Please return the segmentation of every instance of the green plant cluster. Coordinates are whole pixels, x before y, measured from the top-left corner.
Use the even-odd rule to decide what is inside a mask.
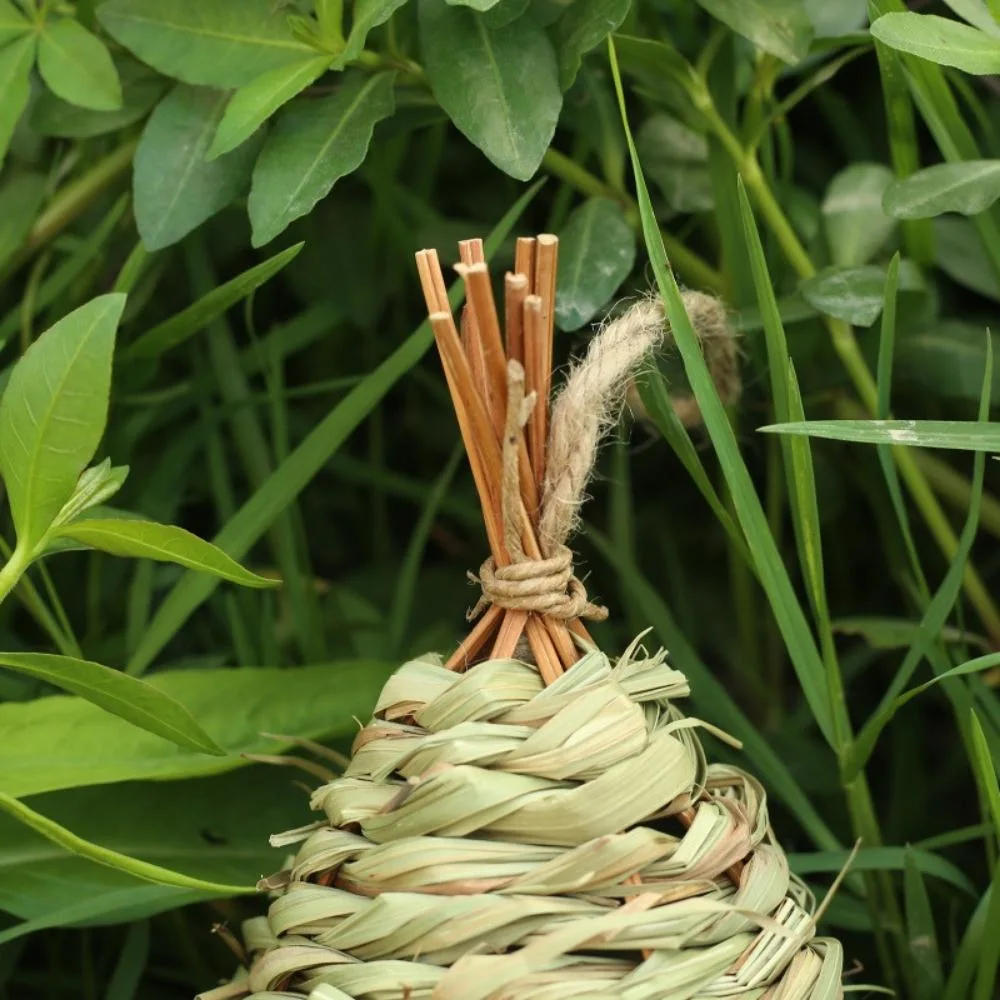
[[[483,235],[495,276],[512,264],[514,235],[550,230],[561,237],[556,354],[565,361],[618,299],[659,289],[677,342],[639,384],[636,419],[607,449],[579,551],[613,617],[594,634],[612,652],[648,626],[691,682],[696,713],[743,742],[741,762],[764,782],[791,865],[823,896],[860,841],[848,875],[824,908],[823,930],[843,938],[855,986],[921,1000],[992,1000],[1000,966],[1000,653],[1000,487],[991,324],[1000,292],[1000,1],[962,0],[907,6],[897,0],[0,0],[0,464],[5,500],[0,548],[0,998],[179,999],[220,981],[236,961],[211,928],[262,910],[253,885],[282,864],[267,835],[309,821],[296,760],[315,771],[312,740],[343,753],[391,669],[415,653],[454,648],[470,598],[464,575],[485,553],[483,532],[415,279],[412,252],[429,245],[451,262],[456,239]],[[742,398],[728,407],[718,399],[681,302],[678,283],[722,297],[743,340]],[[685,429],[670,403],[675,389],[696,396],[704,426]]]

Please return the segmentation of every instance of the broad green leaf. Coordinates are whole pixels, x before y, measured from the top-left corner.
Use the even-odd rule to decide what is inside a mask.
[[[38,213],[45,199],[47,184],[44,174],[18,172],[10,175],[0,186],[0,268],[22,247],[27,238]],[[4,102],[0,100],[0,110]],[[0,59],[4,53],[0,50]]]
[[[983,211],[1000,198],[1000,160],[977,160],[964,162],[939,164],[921,170],[900,181],[890,184],[883,197],[883,208],[888,215],[901,219],[917,219],[928,218],[950,212],[973,215]]]
[[[759,497],[742,456],[725,407],[718,395],[670,267],[628,122],[624,96],[613,43],[609,43],[613,75],[635,181],[643,234],[658,289],[693,392],[700,408],[729,489],[734,509],[750,550],[759,580],[774,614],[814,720],[824,739],[832,746],[836,745],[833,712],[824,664],[770,528]]]
[[[432,344],[429,321],[425,321],[383,362],[344,397],[310,433],[288,455],[247,502],[233,516],[213,541],[234,558],[241,558],[299,494],[399,379],[417,363]],[[187,575],[172,589],[147,628],[128,665],[129,673],[142,673],[199,605],[210,596],[218,583],[210,577]],[[486,256],[494,254],[541,186],[537,183],[527,190],[504,215],[486,241]],[[462,288],[458,281],[449,292],[453,309],[461,302]]]
[[[954,282],[1000,303],[1000,280],[985,250],[979,235],[970,220],[952,216],[933,219],[935,262]]]
[[[932,852],[918,847],[883,847],[861,848],[857,853],[851,866],[854,871],[902,871],[909,857],[920,872],[939,879],[970,895],[975,894],[973,885],[967,875],[949,861]],[[839,873],[850,856],[849,851],[820,851],[812,853],[788,853],[788,860],[791,870],[801,876],[819,873]]]
[[[4,46],[12,40],[32,31],[33,27],[31,22],[8,0],[0,0],[0,46]]]
[[[214,756],[179,747],[113,716],[81,698],[56,694],[26,702],[0,704],[0,729],[6,736],[0,747],[0,788],[17,798],[77,786],[110,784],[136,780],[170,780],[223,773],[245,766],[244,753],[276,753],[292,745],[287,738],[352,738],[357,729],[355,718],[368,718],[382,685],[394,667],[368,660],[348,660],[300,668],[207,668],[161,672],[144,682],[164,696],[184,705],[226,755]]]
[[[142,334],[122,352],[125,358],[154,358],[182,343],[250,294],[279,272],[299,254],[305,244],[297,243],[285,249],[227,282],[214,288],[192,305]]]
[[[53,523],[53,527],[65,525],[79,517],[89,510],[103,504],[117,494],[126,481],[129,471],[129,466],[112,467],[109,459],[105,459],[102,463],[86,470],[81,474],[71,497],[61,509]]]
[[[29,549],[38,541],[74,491],[78,478],[92,457],[102,436],[107,417],[112,359],[117,325],[125,304],[125,295],[110,294],[98,297],[62,319],[40,336],[16,364],[0,403],[0,467],[7,490],[19,544]]]
[[[133,191],[137,226],[144,245],[149,250],[157,250],[175,243],[223,208],[245,190],[260,144],[257,136],[230,152],[209,162],[206,154],[223,115],[228,96],[225,92],[182,86],[177,87],[160,102],[146,124],[134,157]]]
[[[529,8],[532,0],[500,0],[485,13],[484,20],[488,28],[501,28],[522,16]]]
[[[804,0],[804,5],[817,38],[827,38],[845,35],[863,28],[867,21],[867,0],[837,0],[836,4],[828,0]]]
[[[969,421],[870,420],[830,420],[773,425],[759,428],[763,432],[803,435],[834,440],[871,444],[876,443],[962,450],[978,452],[1000,453],[1000,424],[985,424]]]
[[[90,111],[63,100],[47,90],[40,91],[32,102],[29,121],[32,129],[43,135],[64,138],[88,138],[122,129],[143,119],[162,97],[168,88],[169,82],[132,58],[121,55],[116,59],[116,67],[121,80],[122,94],[122,106],[116,111]]]
[[[7,813],[49,841],[72,853],[96,863],[153,883],[221,895],[253,894],[257,891],[254,885],[235,886],[208,882],[152,863],[132,858],[87,840],[0,790],[0,809]]]
[[[97,663],[80,659],[52,654],[0,652],[0,666],[10,669],[61,688],[84,699],[138,727],[186,748],[204,753],[222,755],[226,753],[208,735],[184,706],[148,683]]]
[[[355,170],[365,159],[376,123],[392,114],[394,107],[394,76],[391,72],[366,75],[358,72],[345,78],[334,94],[319,99],[297,102],[285,110],[276,121],[254,169],[248,208],[253,232],[252,245],[260,246],[275,238],[294,220],[309,213],[318,201],[329,193],[336,181]]]
[[[96,111],[113,111],[122,107],[122,89],[116,68],[104,43],[80,25],[76,20],[65,18],[51,24],[46,24],[40,36],[38,51],[38,66],[43,80],[53,93],[72,104]]]
[[[677,212],[696,212],[710,210],[714,204],[711,179],[708,163],[708,143],[705,137],[670,115],[663,113],[649,115],[643,123],[636,137],[636,144],[648,177],[656,184],[672,209]]]
[[[262,577],[247,570],[211,543],[179,527],[141,520],[87,519],[69,524],[59,530],[58,535],[114,555],[171,562],[199,572],[208,573],[221,579],[249,587],[269,587],[278,585],[279,581]]]
[[[498,29],[489,28],[481,15],[467,9],[451,7],[443,0],[421,0],[419,11],[421,46],[427,73],[434,96],[461,132],[499,168],[516,179],[527,180],[535,174],[554,134],[562,104],[555,53],[544,29],[526,16]]]
[[[561,330],[575,331],[593,319],[613,296],[634,266],[636,254],[636,237],[619,204],[607,199],[595,198],[586,202],[571,215],[560,235],[560,258],[556,304],[556,322]]]
[[[0,167],[3,162],[13,132],[27,104],[30,92],[30,82],[31,70],[34,63],[37,42],[34,35],[28,35],[6,43],[0,50],[0,92],[3,96],[0,102]]]
[[[211,159],[234,149],[247,139],[282,106],[319,78],[330,67],[330,56],[315,56],[303,61],[274,69],[236,91],[230,100],[206,156]]]
[[[575,0],[558,19],[552,29],[558,62],[560,87],[564,91],[568,90],[575,80],[584,56],[599,45],[620,26],[628,12],[632,0]]]
[[[802,0],[697,0],[702,7],[737,33],[750,40],[759,48],[789,63],[799,63],[808,52],[813,35],[812,23]]]
[[[157,782],[129,782],[49,793],[31,800],[32,807],[89,841],[130,857],[152,861],[215,884],[248,885],[281,866],[284,852],[269,846],[268,835],[300,825],[308,814],[308,802],[288,769],[255,764],[233,773],[190,780],[176,787]],[[140,918],[220,894],[151,884],[67,852],[5,814],[0,816],[0,908],[26,922],[0,932],[0,943],[51,926],[97,926]]]
[[[223,88],[242,87],[267,71],[312,56],[316,51],[295,36],[287,24],[285,11],[270,0],[173,0],[109,0],[97,8],[99,22],[113,38],[158,71],[187,83]]]
[[[831,182],[825,194],[821,209],[833,264],[839,266],[863,265],[879,251],[893,233],[896,223],[883,211],[882,202],[886,188],[895,179],[891,169],[882,164],[856,163],[839,172]]]
[[[501,0],[444,0],[448,5],[465,7],[478,12],[484,12],[495,6]]]
[[[1000,39],[963,23],[939,16],[912,12],[893,12],[882,15],[870,27],[871,35],[891,48],[914,55],[940,65],[953,67],[969,73],[982,75],[1000,72]]]
[[[952,320],[942,320],[919,332],[909,334],[900,340],[897,348],[896,371],[900,382],[933,398],[975,401],[980,397],[986,360],[987,336],[983,326]],[[993,398],[1000,399],[1000,368],[994,371],[992,392]],[[991,333],[995,354],[1000,353],[1000,336]]]
[[[353,6],[351,28],[344,48],[337,57],[335,65],[341,66],[359,57],[364,48],[369,32],[389,20],[393,13],[404,5],[409,0],[357,0]]]
[[[1000,26],[991,14],[983,0],[943,0],[950,9],[976,28],[996,37],[1000,37]]]
[[[800,283],[799,290],[804,300],[820,312],[845,320],[854,325],[871,326],[882,311],[885,276],[883,269],[872,266],[858,266],[827,269]]]

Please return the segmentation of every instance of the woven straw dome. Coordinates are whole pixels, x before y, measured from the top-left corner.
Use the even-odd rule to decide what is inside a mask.
[[[660,1000],[718,997],[830,1000],[841,996],[842,951],[837,941],[814,938],[811,895],[793,876],[769,826],[765,793],[755,780],[735,767],[706,764],[696,728],[675,706],[689,691],[683,675],[635,643],[614,665],[595,649],[546,688],[534,667],[514,660],[489,661],[462,675],[446,669],[434,655],[401,666],[382,691],[373,721],[360,732],[346,774],[314,791],[311,806],[327,815],[322,824],[276,837],[277,844],[301,843],[268,914],[244,925],[245,940],[254,957],[246,985],[254,1000],[278,998],[413,1000],[559,1000],[575,996]],[[740,864],[738,889],[731,877]]]
[[[792,875],[770,828],[764,790],[740,768],[708,763],[697,735],[708,724],[685,717],[676,704],[690,693],[685,676],[636,640],[614,663],[596,647],[581,619],[602,620],[608,612],[589,601],[568,547],[602,432],[613,422],[630,374],[664,338],[663,310],[644,299],[601,329],[549,408],[557,242],[553,236],[518,240],[514,271],[504,276],[506,337],[502,339],[482,243],[463,241],[459,268],[469,300],[457,331],[435,251],[416,254],[422,288],[484,516],[490,554],[476,578],[484,595],[472,614],[478,621],[447,662],[432,654],[406,663],[385,684],[370,723],[359,732],[345,773],[314,791],[311,804],[325,819],[271,839],[275,845],[298,848],[285,870],[261,884],[275,893],[268,914],[243,926],[249,969],[200,999],[309,1000],[687,1000],[834,1000],[841,997],[842,949],[836,941],[816,938],[812,897]],[[723,350],[721,371],[732,381],[732,357]]]

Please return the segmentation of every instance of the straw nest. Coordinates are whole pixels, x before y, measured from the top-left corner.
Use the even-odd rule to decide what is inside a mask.
[[[452,672],[431,654],[403,665],[383,688],[372,722],[359,732],[347,772],[313,792],[312,805],[326,820],[273,838],[275,845],[300,844],[287,870],[266,883],[278,891],[267,916],[247,921],[243,934],[253,960],[245,979],[222,990],[260,1000],[307,997],[311,1000],[560,1000],[571,997],[677,1000],[714,997],[825,1000],[841,997],[842,950],[837,941],[814,937],[813,898],[792,874],[770,828],[764,790],[738,768],[707,763],[696,732],[704,724],[684,716],[675,703],[689,693],[685,675],[669,667],[662,652],[649,656],[637,641],[614,663],[594,649],[547,687],[534,667],[513,659],[488,661],[465,673]]]

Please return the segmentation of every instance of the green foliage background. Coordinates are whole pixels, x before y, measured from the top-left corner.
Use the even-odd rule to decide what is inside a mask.
[[[211,924],[233,926],[265,902],[239,893],[282,864],[266,835],[309,820],[295,771],[252,761],[314,738],[342,751],[395,663],[457,642],[485,539],[415,279],[413,251],[431,245],[452,262],[457,238],[491,235],[493,275],[510,267],[515,234],[560,233],[557,359],[568,359],[615,301],[660,287],[678,343],[642,381],[637,417],[606,449],[578,549],[592,589],[613,611],[595,635],[612,652],[649,625],[692,681],[694,712],[743,740],[742,762],[765,783],[791,864],[822,896],[860,838],[854,869],[824,912],[824,928],[844,939],[854,983],[893,987],[903,997],[991,1000],[1000,962],[1000,789],[998,480],[991,322],[1000,298],[1000,2],[951,0],[908,11],[899,0],[179,0],[0,0],[0,346],[3,356],[0,458],[11,515],[4,515],[0,598],[0,818],[0,998],[181,998],[220,981],[236,963]],[[743,341],[743,399],[726,409],[715,396],[665,263],[682,284],[722,296]],[[32,465],[19,456],[57,391],[46,374],[92,341],[71,388],[86,395],[81,436],[38,435]],[[48,530],[101,433],[113,350],[110,408],[92,484],[101,515]],[[672,414],[671,392],[695,393],[705,425],[688,433]],[[135,527],[137,513],[215,541],[216,550],[168,527]]]

